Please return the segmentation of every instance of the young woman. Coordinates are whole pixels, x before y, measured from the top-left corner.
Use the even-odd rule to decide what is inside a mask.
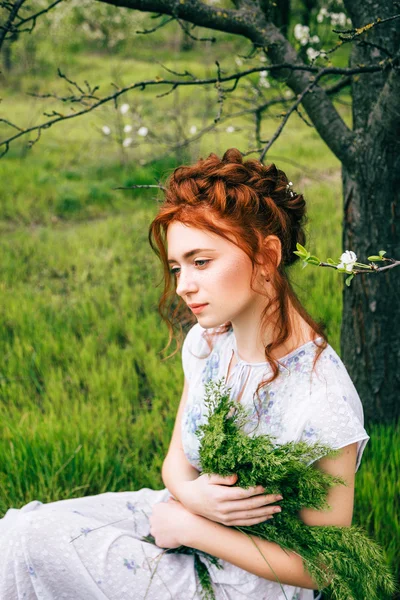
[[[160,257],[165,269],[165,290],[159,306],[172,334],[172,321],[186,304],[199,321],[189,330],[182,348],[184,387],[170,446],[161,471],[166,489],[115,493],[49,503],[32,502],[19,510],[11,509],[0,523],[0,598],[6,600],[25,598],[98,600],[107,599],[189,600],[202,598],[192,554],[166,553],[162,549],[183,545],[217,556],[224,568],[210,567],[216,599],[289,600],[312,600],[315,586],[298,554],[283,551],[278,545],[254,537],[253,541],[231,526],[259,524],[285,508],[285,498],[258,487],[246,490],[234,485],[238,478],[201,475],[199,461],[199,440],[195,432],[205,420],[204,387],[208,381],[224,378],[234,398],[249,409],[248,435],[264,433],[275,436],[277,444],[299,440],[320,441],[342,450],[335,459],[321,458],[316,467],[343,478],[348,486],[337,486],[329,492],[330,511],[303,510],[300,516],[306,524],[350,526],[353,511],[354,477],[367,439],[359,397],[344,367],[319,328],[298,301],[290,285],[286,270],[296,259],[296,242],[305,243],[302,225],[305,209],[303,197],[295,193],[283,172],[253,160],[243,162],[240,152],[231,148],[221,160],[213,154],[191,166],[177,168],[168,182],[165,200],[150,227],[150,244]],[[180,302],[171,316],[170,306],[177,293]],[[157,544],[142,540],[151,533]]]

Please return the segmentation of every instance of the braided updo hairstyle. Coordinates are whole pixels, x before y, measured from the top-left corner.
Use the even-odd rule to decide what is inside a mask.
[[[305,202],[303,196],[294,192],[285,173],[272,164],[266,166],[256,160],[243,160],[241,152],[233,148],[226,151],[222,159],[213,153],[191,166],[181,166],[174,170],[167,183],[164,201],[150,226],[149,235],[150,245],[162,261],[164,269],[164,291],[159,303],[160,314],[168,326],[170,335],[167,348],[173,339],[174,327],[184,319],[195,322],[188,318],[190,312],[181,298],[177,303],[174,283],[168,264],[166,237],[168,226],[175,221],[212,232],[233,242],[247,254],[253,264],[253,275],[257,265],[261,264],[260,257],[267,270],[275,292],[274,298],[267,298],[261,326],[273,317],[275,322],[274,339],[265,349],[265,356],[273,371],[270,381],[276,378],[279,372],[277,361],[272,358],[273,351],[287,340],[292,332],[289,316],[290,303],[315,333],[315,337],[322,337],[324,341],[320,351],[326,343],[322,328],[310,316],[301,304],[290,284],[286,271],[298,258],[294,253],[297,243],[305,244],[304,224],[305,216]],[[269,250],[265,250],[264,239],[269,235],[276,235],[281,243],[281,260]],[[229,330],[231,323],[225,323],[216,333],[223,333]]]

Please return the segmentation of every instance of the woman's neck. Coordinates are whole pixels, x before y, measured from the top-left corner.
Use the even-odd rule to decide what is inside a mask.
[[[259,324],[261,319],[261,312],[258,319],[252,318],[249,322],[235,323],[233,321],[232,325],[235,337],[238,356],[245,362],[254,363],[265,361],[265,347],[273,342],[275,331],[275,324],[273,320],[268,321],[262,332]],[[272,353],[272,357],[277,360],[290,353],[298,347],[315,338],[315,333],[307,323],[292,306],[289,308],[290,328],[291,332],[287,340],[274,349]]]

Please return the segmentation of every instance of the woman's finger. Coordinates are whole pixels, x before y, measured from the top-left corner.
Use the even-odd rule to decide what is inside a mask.
[[[282,500],[282,496],[278,495],[266,495],[262,494],[250,498],[232,501],[224,503],[224,512],[235,512],[252,510],[271,505]]]
[[[264,507],[257,509],[236,512],[230,513],[226,515],[226,521],[227,523],[235,521],[241,521],[257,519],[261,519],[265,518],[270,517],[281,512],[281,508],[277,506],[270,506],[268,507]]]
[[[221,485],[230,486],[234,485],[237,482],[238,476],[235,474],[230,475],[226,476],[222,476],[215,474],[210,474],[212,475],[208,475],[208,481],[210,484]]]
[[[256,495],[260,495],[265,493],[265,489],[261,486],[252,487],[247,489],[238,487],[227,486],[219,488],[219,491],[222,497],[227,500],[237,500],[249,498]]]
[[[229,526],[242,527],[256,525],[267,521],[273,519],[273,515],[268,517],[261,517],[253,519],[242,520],[234,521],[230,523],[229,522]]]

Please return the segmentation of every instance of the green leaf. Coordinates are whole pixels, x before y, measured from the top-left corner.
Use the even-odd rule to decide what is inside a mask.
[[[346,278],[345,282],[347,286],[350,286],[351,282],[354,277],[354,274],[350,274],[352,275],[348,275],[350,276]]]
[[[313,255],[312,255],[306,259],[309,264],[318,265],[319,265],[321,261],[320,262],[319,258]]]
[[[369,256],[368,259],[370,262],[377,262],[382,261],[382,257],[381,256],[373,255],[371,256]]]
[[[293,251],[293,253],[299,257],[302,257],[303,255],[302,253],[297,251]]]
[[[388,252],[381,250],[379,252],[379,256],[382,257]]]
[[[328,257],[327,262],[328,264],[336,266],[338,263],[339,265],[338,261],[334,261],[333,259],[329,258]]]
[[[305,247],[298,243],[296,245],[297,251],[298,251],[303,255],[307,255],[308,252]]]

